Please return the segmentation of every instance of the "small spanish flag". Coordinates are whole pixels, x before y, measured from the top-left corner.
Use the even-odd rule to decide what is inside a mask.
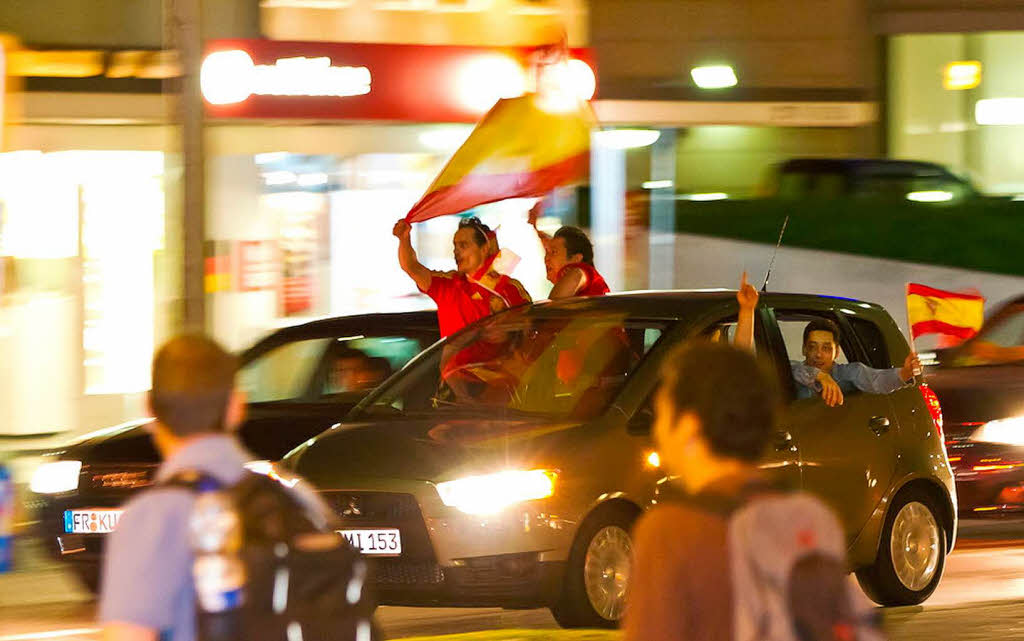
[[[910,283],[907,287],[907,309],[912,339],[925,334],[941,334],[966,339],[974,335],[982,325],[984,318],[984,298],[978,295],[966,294],[945,291],[918,284]]]
[[[590,154],[590,132],[596,121],[588,103],[581,101],[570,110],[546,110],[540,105],[536,94],[527,94],[519,97],[499,100],[480,122],[466,141],[455,153],[421,199],[406,216],[408,223],[418,222],[439,216],[458,213],[479,205],[516,197],[537,197],[549,193],[553,188],[585,179],[589,172]]]

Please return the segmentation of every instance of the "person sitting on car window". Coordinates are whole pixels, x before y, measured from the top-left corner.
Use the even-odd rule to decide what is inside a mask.
[[[888,394],[912,384],[916,373],[920,371],[920,361],[915,353],[909,353],[901,368],[875,369],[862,363],[854,362],[844,364],[835,362],[839,349],[840,332],[836,323],[827,319],[815,319],[808,323],[803,332],[803,349],[804,361],[791,361],[793,377],[797,385],[797,399],[810,398],[819,395],[831,407],[843,404],[844,395],[856,390],[874,394]]]

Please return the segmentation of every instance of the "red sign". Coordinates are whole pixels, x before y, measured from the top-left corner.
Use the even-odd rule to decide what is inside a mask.
[[[437,122],[476,122],[499,98],[520,95],[534,85],[536,48],[498,48],[385,44],[297,42],[264,40],[219,40],[210,42],[200,78],[210,118],[311,119]],[[587,76],[573,83],[588,88],[592,97],[594,85],[590,50],[571,50],[569,56],[587,63],[586,68],[576,63],[572,67],[573,74]]]

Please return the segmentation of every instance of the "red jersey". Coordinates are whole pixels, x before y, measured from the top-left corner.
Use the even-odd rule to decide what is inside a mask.
[[[556,282],[561,280],[570,269],[580,269],[584,274],[584,279],[575,296],[599,296],[609,293],[610,289],[603,278],[593,265],[581,262],[567,264],[560,270],[556,278]]]
[[[496,312],[533,301],[519,281],[490,269],[489,262],[471,278],[457,272],[434,273],[429,287],[425,293],[433,299],[437,305],[440,334],[445,337],[456,332],[469,324]]]

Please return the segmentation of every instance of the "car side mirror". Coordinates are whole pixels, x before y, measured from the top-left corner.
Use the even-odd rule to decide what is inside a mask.
[[[627,432],[632,435],[641,436],[646,436],[650,435],[654,419],[653,411],[648,407],[642,407],[636,411],[627,424]]]

